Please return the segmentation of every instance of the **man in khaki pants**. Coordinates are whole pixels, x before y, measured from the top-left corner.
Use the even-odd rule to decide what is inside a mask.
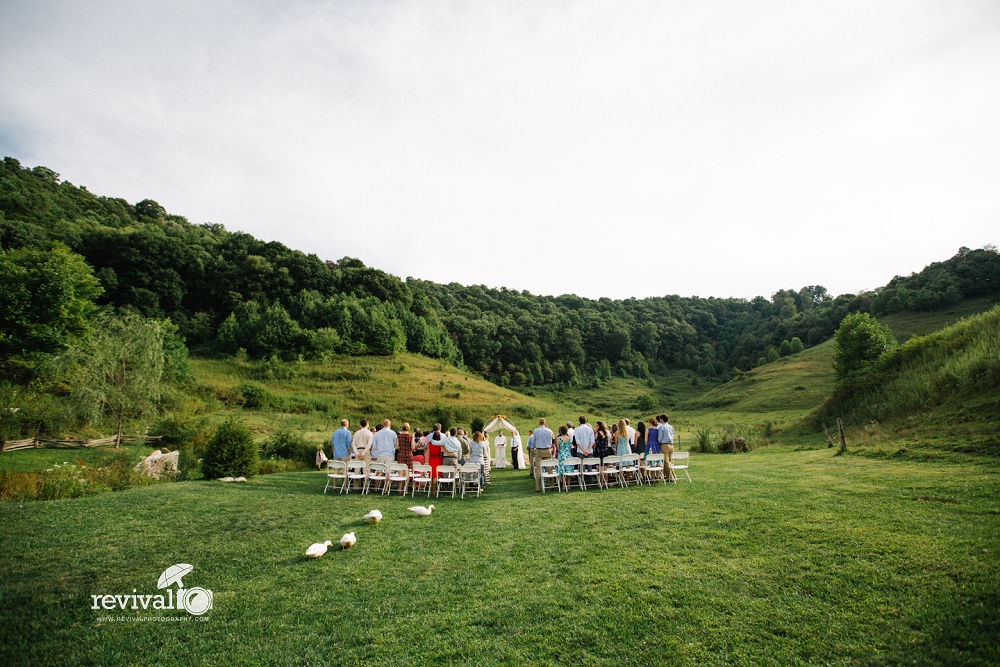
[[[366,465],[371,462],[370,451],[373,439],[373,435],[368,426],[368,422],[365,418],[360,421],[360,427],[354,434],[352,440],[352,445],[354,449],[356,459],[365,462]],[[361,485],[360,480],[355,480],[354,488],[359,489]]]
[[[539,420],[539,425],[533,432],[533,438],[529,445],[532,472],[535,480],[536,493],[541,491],[541,461],[546,459],[551,458],[551,450],[553,439],[553,434],[551,430],[546,427],[546,420],[543,418]]]

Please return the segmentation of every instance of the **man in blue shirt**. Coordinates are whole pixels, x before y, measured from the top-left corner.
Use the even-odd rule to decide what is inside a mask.
[[[672,444],[674,437],[674,428],[668,422],[668,415],[664,414],[657,416],[659,436],[659,441],[661,448],[665,444]]]
[[[352,435],[348,427],[350,422],[346,419],[341,419],[341,428],[337,429],[332,435],[331,443],[333,452],[333,458],[336,460],[346,462],[350,460],[350,455],[353,448],[352,443]]]
[[[533,432],[528,444],[531,460],[532,472],[535,479],[536,492],[541,492],[541,461],[545,459],[551,458],[551,450],[553,439],[553,433],[546,425],[546,420],[543,418],[539,420],[539,425]]]
[[[395,459],[395,453],[397,442],[397,434],[391,430],[391,421],[386,418],[383,422],[383,428],[374,435],[372,443],[371,455],[376,462],[381,463],[392,463]]]

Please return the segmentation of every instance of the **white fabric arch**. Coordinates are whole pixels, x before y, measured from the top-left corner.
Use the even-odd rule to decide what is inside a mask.
[[[502,429],[506,429],[513,432],[517,432],[519,430],[503,415],[495,415],[483,429],[483,433],[489,433],[496,430]]]

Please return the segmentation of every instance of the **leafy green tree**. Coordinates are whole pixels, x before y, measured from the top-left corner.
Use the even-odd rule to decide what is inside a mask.
[[[841,322],[834,339],[834,368],[840,378],[845,378],[869,368],[885,353],[895,348],[897,343],[890,330],[867,313],[855,313],[845,317]]]
[[[803,351],[804,347],[803,343],[799,337],[793,337],[790,342],[791,354],[796,354]]]
[[[95,309],[94,299],[101,294],[102,290],[91,269],[82,258],[59,243],[46,250],[24,248],[7,251],[0,250],[0,362],[12,357],[57,352],[88,331],[88,318]]]
[[[221,423],[208,443],[202,463],[202,473],[207,480],[230,476],[241,476],[248,477],[257,473],[259,469],[259,456],[252,435],[245,425],[234,418]]]
[[[790,341],[786,340],[783,340],[778,348],[778,352],[780,357],[784,357],[789,356],[792,352],[792,347]]]
[[[95,322],[88,346],[78,348],[70,355],[77,364],[73,392],[89,414],[96,417],[107,414],[116,425],[116,447],[120,446],[124,422],[128,419],[137,419],[147,413],[154,411],[161,394],[161,383],[165,362],[164,347],[164,331],[160,322],[132,313],[127,313],[117,317],[109,314],[100,315]]]

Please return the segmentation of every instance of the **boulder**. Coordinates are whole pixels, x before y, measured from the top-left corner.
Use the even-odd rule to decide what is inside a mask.
[[[149,477],[160,478],[164,472],[176,472],[178,464],[179,455],[179,451],[164,453],[160,450],[156,450],[135,466],[136,472],[141,472]]]

